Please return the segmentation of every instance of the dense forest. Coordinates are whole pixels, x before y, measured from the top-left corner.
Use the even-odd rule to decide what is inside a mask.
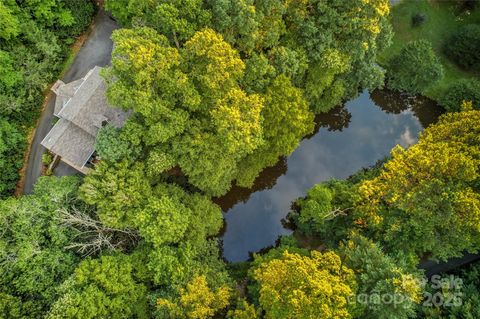
[[[429,41],[420,38],[400,45],[388,0],[106,0],[105,7],[122,27],[111,35],[114,44],[111,65],[103,70],[109,104],[133,113],[122,129],[107,125],[99,131],[95,147],[101,162],[86,177],[40,177],[31,195],[8,197],[17,180],[28,132],[38,115],[44,89],[59,75],[75,37],[87,28],[95,10],[92,2],[71,0],[27,1],[0,0],[0,111],[2,183],[0,190],[5,197],[0,203],[0,318],[218,318],[241,319],[270,318],[379,318],[476,318],[480,316],[480,269],[477,264],[457,271],[451,276],[463,282],[459,287],[426,285],[427,278],[417,265],[424,259],[447,260],[480,249],[480,101],[464,87],[479,95],[475,79],[463,78],[463,88],[447,88],[441,104],[447,112],[421,133],[417,143],[408,148],[395,147],[389,157],[343,181],[333,179],[315,186],[293,204],[288,219],[295,233],[281,237],[275,247],[253,255],[248,262],[225,263],[218,235],[224,225],[221,209],[212,199],[227,193],[234,186],[250,187],[261,172],[295,150],[303,138],[314,131],[315,117],[367,90],[383,87],[413,94],[427,92],[449,72]],[[445,57],[468,68],[480,65],[480,57],[474,47],[478,25],[460,30],[448,40],[456,45],[445,50]],[[419,28],[426,18],[418,11],[409,28]],[[451,307],[428,300],[432,295],[451,301]],[[399,49],[386,61],[383,54],[392,44]]]

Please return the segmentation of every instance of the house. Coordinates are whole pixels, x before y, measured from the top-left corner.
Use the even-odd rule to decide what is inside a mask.
[[[52,90],[56,95],[54,114],[58,119],[56,123],[40,144],[60,158],[64,162],[70,166],[85,174],[89,171],[86,165],[90,162],[94,153],[94,147],[97,134],[100,128],[108,123],[116,127],[122,127],[128,117],[129,113],[117,108],[113,108],[108,105],[105,95],[106,85],[99,73],[101,68],[96,66],[85,75],[85,77],[67,84],[59,80],[53,85]]]

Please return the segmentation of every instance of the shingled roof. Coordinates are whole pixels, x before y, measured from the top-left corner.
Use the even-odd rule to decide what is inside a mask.
[[[83,168],[93,153],[96,136],[100,128],[107,122],[116,127],[121,127],[128,117],[129,113],[109,106],[105,96],[106,85],[100,75],[101,67],[95,67],[87,73],[85,77],[67,84],[59,80],[52,88],[56,95],[55,109],[54,114],[60,118],[41,143],[46,148],[58,155],[67,162],[77,166],[76,168]]]

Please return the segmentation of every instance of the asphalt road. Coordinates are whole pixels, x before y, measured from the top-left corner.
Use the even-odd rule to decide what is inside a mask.
[[[113,30],[119,27],[101,8],[96,16],[92,31],[77,55],[70,68],[65,74],[62,80],[67,83],[82,77],[94,66],[104,66],[110,63],[113,44],[110,38]],[[53,125],[53,114],[55,99],[53,96],[49,101],[40,119],[32,142],[32,146],[28,161],[25,178],[24,194],[30,194],[36,181],[41,175],[42,165],[42,156],[45,152],[45,148],[40,144]],[[61,162],[54,171],[56,176],[72,175],[78,172]]]

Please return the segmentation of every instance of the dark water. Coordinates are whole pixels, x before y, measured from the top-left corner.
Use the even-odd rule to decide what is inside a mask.
[[[276,166],[266,169],[256,181],[252,189],[235,187],[226,195],[216,200],[225,213],[226,227],[223,236],[224,257],[231,262],[248,260],[250,252],[256,252],[275,243],[278,237],[291,232],[282,226],[281,221],[289,211],[293,200],[306,195],[306,191],[317,183],[333,178],[346,178],[362,168],[370,166],[388,154],[395,145],[408,146],[416,142],[419,133],[423,128],[436,121],[441,112],[434,102],[424,98],[415,98],[386,91],[377,90],[372,93],[364,92],[357,98],[349,102],[343,107],[338,107],[331,112],[318,117],[316,130],[313,135],[304,139],[292,155],[287,159],[281,159]]]

